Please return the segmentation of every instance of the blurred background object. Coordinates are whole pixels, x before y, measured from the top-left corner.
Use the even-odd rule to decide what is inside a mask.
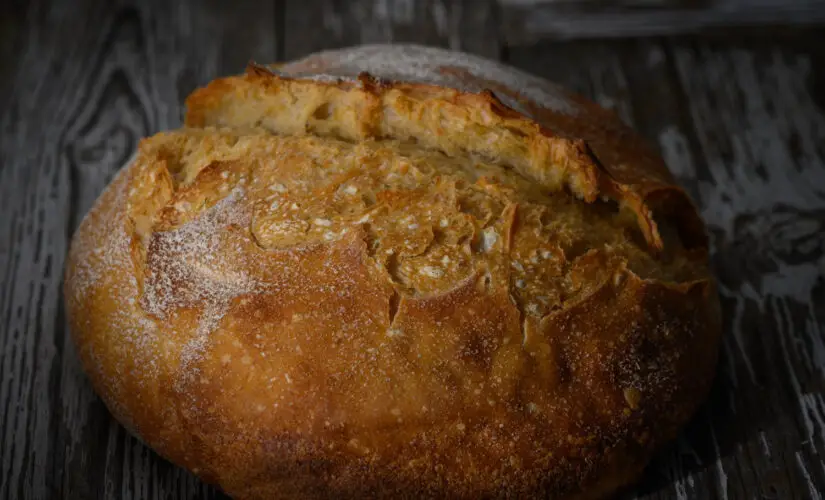
[[[521,42],[532,41],[545,37],[566,38],[631,36],[668,35],[681,34],[705,30],[746,26],[815,25],[825,22],[825,1],[819,0],[498,0],[503,7],[505,31],[508,40]]]
[[[143,136],[180,125],[183,99],[197,86],[221,75],[240,72],[249,60],[265,62],[293,59],[318,50],[362,43],[413,42],[462,50],[502,61],[557,82],[608,107],[658,147],[676,177],[694,198],[709,226],[714,267],[719,277],[726,331],[719,374],[710,399],[675,445],[664,451],[629,499],[820,498],[825,488],[825,110],[825,0],[109,0],[1,0],[0,5],[0,499],[220,499],[222,494],[154,454],[112,419],[83,376],[66,327],[61,295],[62,268],[69,240],[77,224]]]

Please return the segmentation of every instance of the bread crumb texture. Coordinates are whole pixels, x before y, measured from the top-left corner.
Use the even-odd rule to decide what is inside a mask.
[[[138,153],[100,198],[74,237],[67,270],[66,293],[73,334],[92,382],[116,417],[159,452],[238,498],[347,497],[491,497],[536,494],[557,498],[598,498],[636,479],[658,446],[673,437],[707,392],[715,363],[719,332],[718,303],[708,269],[703,226],[684,193],[674,185],[662,162],[612,115],[537,78],[474,57],[418,47],[365,47],[319,54],[274,70],[252,65],[245,75],[217,80],[190,95],[185,127],[142,140]]]

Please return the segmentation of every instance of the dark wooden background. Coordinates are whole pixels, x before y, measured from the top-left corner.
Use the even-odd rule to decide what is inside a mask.
[[[628,496],[649,499],[820,498],[825,487],[825,122],[825,29],[751,28],[669,37],[520,42],[516,12],[489,0],[303,0],[246,2],[178,0],[129,1],[0,1],[0,480],[0,499],[172,499],[221,498],[219,493],[163,460],[128,434],[111,418],[82,373],[67,331],[60,287],[66,248],[80,219],[142,136],[181,124],[181,102],[192,89],[219,75],[240,72],[249,59],[265,62],[295,58],[315,50],[363,42],[412,41],[461,49],[507,62],[559,82],[611,108],[659,147],[676,176],[690,190],[708,223],[726,320],[721,365],[711,397],[679,439],[652,464],[642,484]]]
[[[508,42],[532,42],[547,37],[562,38],[643,36],[684,34],[702,30],[726,31],[732,26],[750,26],[779,25],[812,26],[825,24],[825,0],[497,0],[503,6],[502,31]]]

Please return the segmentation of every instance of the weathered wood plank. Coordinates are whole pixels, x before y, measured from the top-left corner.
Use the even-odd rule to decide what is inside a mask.
[[[373,43],[393,41],[407,41],[444,46],[448,43],[448,26],[445,3],[439,0],[428,0],[421,2],[413,2],[406,0],[353,1],[319,0],[297,1],[293,0],[286,3],[285,12],[285,38],[284,53],[286,61],[320,50],[363,43]]]
[[[509,44],[528,44],[544,39],[577,39],[689,34],[711,29],[724,29],[732,27],[797,25],[802,26],[821,25],[825,20],[825,3],[821,0],[712,0],[693,2],[644,2],[622,0],[587,2],[576,2],[549,0],[498,0],[502,6],[503,16],[502,36]]]
[[[60,45],[61,38],[70,34],[51,20],[63,13],[39,2],[32,2],[28,8],[25,51],[21,53],[14,79],[8,86],[8,106],[0,119],[3,133],[0,137],[3,165],[0,175],[0,197],[3,213],[1,231],[8,246],[4,248],[2,309],[4,323],[1,331],[0,388],[2,451],[0,498],[47,498],[59,489],[63,467],[55,468],[53,438],[65,423],[64,417],[72,417],[72,408],[60,408],[60,374],[64,333],[59,290],[62,264],[68,241],[66,231],[72,200],[69,175],[60,152],[61,126],[67,122],[75,97],[59,90],[51,91],[46,83],[50,79],[65,77],[68,82],[77,78],[82,68],[66,63],[79,60],[74,51],[89,41],[81,32],[72,46]],[[29,31],[39,19],[53,25],[51,31]],[[87,407],[93,403],[79,395],[75,402]]]
[[[502,52],[500,25],[500,9],[498,3],[493,0],[451,0],[449,39],[448,47],[454,50],[458,50],[494,59],[500,59]]]
[[[3,348],[0,360],[0,428],[2,439],[0,498],[59,498],[215,498],[218,493],[162,459],[121,430],[92,391],[80,367],[66,331],[60,291],[63,264],[69,238],[84,213],[143,136],[180,124],[182,98],[197,85],[221,74],[241,71],[248,59],[276,60],[275,3],[248,2],[232,6],[215,0],[205,8],[198,2],[31,2],[23,19],[16,19],[26,36],[10,85],[10,107],[0,117],[2,164],[0,188],[2,246],[0,250],[0,308],[4,322],[0,337]]]
[[[822,90],[811,84],[812,72],[825,62],[815,46],[789,52],[778,50],[721,50],[709,44],[672,43],[673,60],[688,101],[702,157],[710,177],[699,181],[699,200],[703,215],[710,224],[715,264],[729,324],[724,346],[730,381],[731,430],[735,436],[731,452],[718,466],[742,471],[745,465],[752,467],[759,495],[773,492],[760,475],[773,472],[786,477],[789,496],[804,497],[816,492],[816,486],[825,484],[823,453],[825,358],[825,323],[823,319],[825,274],[825,113],[821,107]],[[776,471],[759,470],[776,454]]]
[[[291,60],[319,50],[369,43],[405,42],[445,47],[496,57],[499,51],[497,7],[493,0],[356,0],[352,1],[326,0],[287,0],[285,6],[285,32],[284,53],[285,59]]]

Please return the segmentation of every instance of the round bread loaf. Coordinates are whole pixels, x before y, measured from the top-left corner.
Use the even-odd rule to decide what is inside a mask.
[[[674,437],[705,396],[713,375],[720,333],[718,300],[708,268],[704,227],[686,194],[676,186],[661,159],[611,113],[531,75],[473,56],[417,46],[366,46],[317,54],[279,67],[250,66],[245,75],[218,79],[188,97],[186,127],[142,140],[136,157],[117,176],[82,223],[70,248],[65,290],[72,331],[90,381],[117,419],[161,454],[239,499],[415,497],[494,497],[540,495],[546,498],[600,498],[636,480],[659,446]]]

